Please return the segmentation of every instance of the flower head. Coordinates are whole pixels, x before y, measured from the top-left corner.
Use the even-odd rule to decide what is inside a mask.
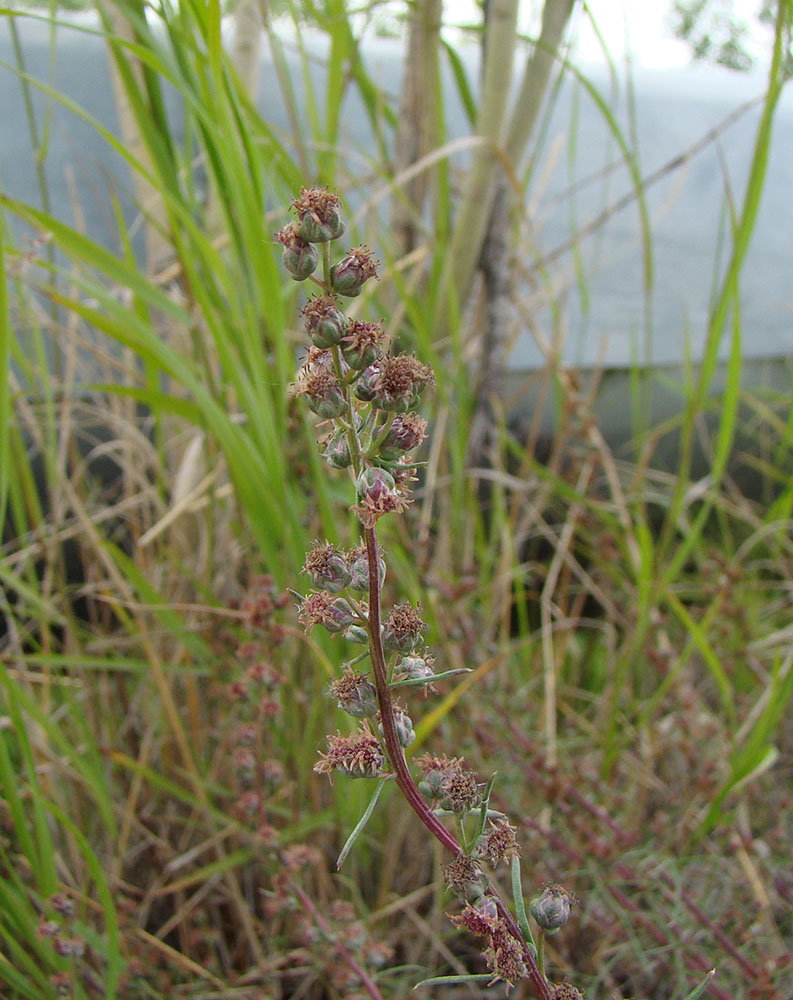
[[[340,677],[330,683],[329,694],[337,703],[338,707],[357,718],[364,718],[374,716],[377,711],[377,700],[374,685],[362,674],[356,672],[347,666]]]
[[[415,408],[418,404],[421,393],[425,386],[435,382],[431,367],[420,362],[412,355],[400,354],[385,358],[379,366],[379,375],[374,385],[371,401],[378,409],[394,411],[403,413]]]
[[[306,556],[306,560],[302,571],[308,575],[315,586],[336,593],[349,584],[351,577],[345,555],[328,541],[323,544],[315,546]]]
[[[341,217],[341,205],[339,197],[325,188],[303,188],[299,197],[292,201],[291,206],[298,216],[298,230],[302,239],[310,243],[323,243],[340,237],[345,230]]]
[[[347,332],[342,341],[344,356],[350,367],[358,371],[362,371],[372,364],[379,356],[381,352],[381,344],[384,337],[383,326],[381,322],[373,323],[355,319],[350,321]]]
[[[321,349],[325,349],[339,343],[342,339],[348,326],[348,322],[345,315],[338,307],[335,297],[331,295],[310,297],[302,311],[305,322],[306,330],[315,346]]]
[[[390,461],[396,460],[402,455],[418,446],[426,437],[427,421],[418,414],[411,412],[396,416],[379,450],[380,458]]]
[[[529,908],[532,915],[539,926],[548,933],[553,933],[562,927],[569,919],[572,907],[576,897],[563,886],[558,884],[548,884],[540,895],[530,901]]]
[[[359,623],[359,617],[350,603],[343,598],[335,597],[326,590],[308,593],[301,601],[298,619],[305,627],[308,633],[315,625],[321,625],[332,634],[344,631],[351,625]]]
[[[326,351],[311,350],[300,370],[294,386],[295,395],[306,395],[309,408],[323,419],[331,419],[339,416],[347,411],[348,407],[342,388],[337,378],[332,359]]]
[[[488,831],[479,843],[477,851],[477,857],[487,860],[494,868],[499,862],[503,860],[509,862],[512,858],[519,855],[519,849],[515,835],[517,830],[506,820],[501,820],[497,822],[492,822]]]
[[[385,760],[380,744],[364,722],[356,732],[346,736],[339,733],[327,736],[328,752],[320,755],[321,759],[314,767],[314,772],[331,774],[334,770],[348,777],[377,777],[383,773]]]
[[[292,222],[287,224],[274,234],[274,239],[283,246],[283,263],[294,279],[299,281],[304,280],[312,274],[318,265],[318,255],[315,247],[306,241],[300,236],[297,223]]]
[[[384,644],[389,648],[404,653],[411,652],[421,644],[422,638],[422,633],[427,627],[416,611],[409,603],[395,605],[391,610],[384,626],[383,637]]]
[[[348,254],[337,264],[333,265],[330,272],[330,282],[334,291],[345,296],[352,297],[359,295],[363,284],[369,279],[376,276],[379,263],[369,248],[363,244],[350,250]]]
[[[523,957],[523,946],[509,931],[503,920],[499,920],[491,936],[490,946],[484,954],[485,958],[494,974],[494,981],[501,979],[510,987],[518,980],[527,976],[527,970]]]
[[[359,478],[356,487],[358,502],[352,509],[366,527],[372,527],[381,517],[390,512],[401,512],[408,508],[410,501],[397,487],[393,477],[388,471],[375,466],[371,466],[364,469]]]

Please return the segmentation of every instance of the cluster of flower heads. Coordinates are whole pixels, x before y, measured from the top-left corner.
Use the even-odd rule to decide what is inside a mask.
[[[382,322],[374,323],[346,316],[341,299],[358,296],[367,281],[377,276],[378,262],[367,246],[354,247],[339,261],[329,266],[322,281],[314,275],[320,256],[316,246],[338,239],[344,233],[339,198],[324,188],[303,189],[291,206],[298,218],[275,233],[275,238],[283,247],[283,263],[295,280],[311,279],[318,285],[318,294],[309,298],[301,312],[309,344],[292,389],[319,418],[331,424],[321,443],[323,455],[332,468],[352,470],[356,480],[356,513],[365,525],[371,526],[386,513],[403,511],[409,502],[409,485],[416,472],[409,454],[425,439],[427,423],[416,411],[423,389],[434,381],[431,368],[408,354],[388,355],[384,349],[385,332]]]

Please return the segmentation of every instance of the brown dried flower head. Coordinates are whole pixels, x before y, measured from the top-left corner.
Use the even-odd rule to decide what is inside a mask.
[[[459,773],[463,768],[464,758],[448,758],[445,754],[439,757],[428,753],[418,757],[415,761],[423,776],[419,783],[419,787],[422,793],[433,798],[438,798],[447,781],[455,774]]]
[[[337,703],[339,708],[356,718],[364,718],[374,716],[377,712],[377,705],[376,690],[371,682],[362,674],[355,672],[351,667],[347,666],[340,677],[329,684],[329,694]]]
[[[447,777],[441,784],[439,798],[441,807],[459,814],[465,813],[478,807],[481,802],[481,792],[476,773],[469,769],[462,769]]]
[[[356,778],[377,777],[383,774],[385,761],[379,742],[365,723],[355,732],[346,736],[339,733],[327,736],[328,750],[327,754],[320,753],[321,760],[314,766],[314,772],[331,774],[334,770],[346,776]]]
[[[374,406],[380,409],[404,412],[415,409],[418,404],[421,393],[425,386],[435,382],[431,367],[424,364],[412,355],[400,354],[385,358],[380,365],[379,375],[376,381],[371,401]]]
[[[519,847],[516,838],[516,829],[505,819],[495,822],[491,821],[491,825],[487,833],[479,845],[476,856],[485,860],[495,868],[502,860],[508,862],[513,858],[520,855]]]
[[[383,634],[383,640],[386,647],[403,653],[409,653],[418,647],[422,641],[422,634],[427,626],[421,619],[416,610],[408,603],[395,605],[391,610],[385,624]]]
[[[341,339],[345,358],[352,368],[358,371],[362,371],[372,364],[379,356],[381,352],[381,345],[385,335],[382,322],[373,323],[355,319],[350,321],[347,330],[347,334]]]
[[[469,899],[471,887],[479,887],[481,882],[481,871],[476,861],[468,855],[459,854],[447,864],[443,870],[444,880],[453,891]],[[477,898],[482,894],[480,889],[479,893],[474,892],[473,897]]]
[[[508,990],[517,981],[527,975],[527,971],[523,957],[523,946],[511,934],[503,921],[499,921],[491,936],[491,945],[484,954],[486,961],[495,975],[490,985],[500,979],[507,984]]]
[[[293,394],[297,396],[306,395],[309,406],[316,414],[324,419],[332,419],[344,413],[348,407],[334,368],[332,358],[327,351],[311,348],[308,353],[306,360],[298,372],[297,378],[292,387]]]
[[[310,577],[314,585],[336,593],[349,584],[351,578],[346,557],[337,547],[327,542],[316,546],[306,554],[306,558],[302,571]]]
[[[475,935],[490,938],[498,924],[497,909],[493,900],[484,897],[477,905],[467,903],[460,915],[450,915],[451,922],[459,927],[463,927]]]
[[[585,1000],[584,994],[567,982],[555,985],[552,995],[552,1000]]]
[[[325,188],[302,188],[300,196],[292,201],[291,206],[298,216],[298,227],[300,235],[306,242],[317,243],[327,242],[341,236],[345,230],[341,218],[341,203],[339,197]]]

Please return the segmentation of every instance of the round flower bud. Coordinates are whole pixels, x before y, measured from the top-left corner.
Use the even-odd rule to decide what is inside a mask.
[[[339,708],[356,718],[365,718],[375,716],[378,708],[375,686],[362,675],[354,672],[349,666],[345,666],[345,670],[340,678],[330,683],[329,692],[332,698],[336,701]]]
[[[368,497],[376,501],[381,495],[392,494],[395,490],[395,483],[392,475],[386,470],[379,467],[371,466],[365,468],[360,475],[356,484],[356,496],[359,502]]]
[[[341,218],[339,197],[324,188],[303,188],[300,197],[292,201],[292,207],[298,215],[298,231],[302,239],[311,243],[323,243],[340,237],[345,230]]]
[[[359,295],[363,285],[369,278],[376,276],[378,263],[369,248],[363,245],[353,249],[338,263],[331,267],[330,276],[331,286],[336,293],[351,297]]]
[[[376,364],[372,364],[364,370],[355,383],[354,391],[357,398],[364,402],[368,402],[372,400],[375,394],[376,389],[376,385],[380,375],[380,366]]]
[[[352,589],[365,593],[369,591],[369,566],[366,545],[362,544],[348,553],[348,567],[351,577],[349,585]],[[384,559],[379,558],[378,565],[379,584],[382,588],[386,573],[386,564]]]
[[[344,633],[344,637],[350,641],[353,642],[365,645],[368,643],[369,637],[367,629],[361,625],[355,624],[348,627]]]
[[[529,905],[530,912],[539,926],[548,933],[553,933],[562,927],[569,919],[575,897],[562,886],[557,884],[552,884],[545,887],[541,895],[532,899]]]
[[[346,430],[341,429],[336,432],[327,440],[322,455],[331,467],[338,469],[343,469],[349,467],[352,462]]]
[[[397,706],[394,710],[394,718],[397,735],[401,746],[405,749],[414,742],[416,735],[414,730],[412,721],[406,712],[401,708]],[[384,738],[382,723],[378,723],[378,728],[382,741]]]
[[[306,559],[303,570],[308,575],[315,586],[326,589],[332,593],[337,593],[349,584],[351,577],[345,555],[329,542],[317,546],[308,553]]]
[[[302,311],[305,321],[306,330],[315,346],[319,348],[328,348],[337,344],[342,340],[348,325],[346,316],[337,307],[333,296],[326,295],[310,298]]]
[[[426,679],[434,676],[434,658],[430,652],[426,649],[418,653],[413,653],[403,657],[397,667],[397,672],[401,678],[415,680]]]
[[[424,439],[426,433],[427,421],[415,413],[407,413],[395,417],[386,437],[379,448],[379,457],[387,461],[395,461],[403,454],[418,446]]]
[[[301,281],[309,277],[315,270],[318,264],[318,255],[315,247],[300,237],[295,223],[290,223],[274,234],[274,238],[283,245],[283,264],[290,273],[294,280]]]
[[[381,352],[381,345],[384,335],[382,323],[371,323],[360,320],[352,320],[349,324],[347,333],[343,339],[342,345],[345,359],[353,370],[362,371],[375,362]]]

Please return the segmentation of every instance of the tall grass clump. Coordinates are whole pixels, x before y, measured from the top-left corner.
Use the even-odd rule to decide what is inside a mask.
[[[791,996],[790,601],[792,573],[790,392],[750,392],[742,383],[741,269],[749,250],[779,94],[790,3],[778,5],[777,41],[747,189],[728,193],[728,266],[714,286],[705,358],[680,387],[682,414],[657,428],[640,427],[629,453],[611,450],[597,416],[597,386],[559,361],[565,310],[524,208],[548,122],[541,109],[563,74],[578,73],[590,113],[602,115],[631,181],[630,199],[642,223],[645,287],[652,289],[653,234],[637,152],[595,86],[576,70],[563,42],[574,3],[547,2],[535,41],[518,38],[515,3],[492,4],[480,86],[441,31],[438,2],[413,4],[401,100],[366,71],[365,24],[342,3],[286,4],[281,21],[267,8],[261,21],[289,131],[260,109],[225,50],[219,4],[99,3],[93,24],[34,11],[1,13],[10,33],[44,21],[56,63],[64,32],[102,41],[114,70],[121,137],[18,58],[1,70],[25,102],[44,189],[35,205],[0,189],[0,507],[4,532],[0,557],[0,994],[10,998],[407,997],[420,980],[438,997],[500,993],[509,979],[516,995],[649,998]],[[100,197],[114,236],[103,244],[47,200],[48,123],[62,113],[91,127],[125,169]],[[525,427],[512,425],[504,364],[515,322],[532,329],[546,362],[527,379],[540,402]],[[342,254],[304,228],[321,188],[349,203]],[[350,151],[342,125],[350,98],[371,126],[371,145]],[[446,101],[465,107],[472,133],[455,141],[446,134]],[[725,391],[710,387],[724,335],[731,346]],[[283,279],[283,252],[314,287]],[[674,441],[676,462],[662,470],[655,453]],[[296,598],[301,565],[318,593]],[[341,207],[333,201],[326,235],[338,237]],[[545,925],[576,899],[560,933]],[[753,471],[750,489],[733,473],[738,462]],[[554,409],[554,434],[543,431],[545,403]],[[578,255],[581,295],[589,277]]]

